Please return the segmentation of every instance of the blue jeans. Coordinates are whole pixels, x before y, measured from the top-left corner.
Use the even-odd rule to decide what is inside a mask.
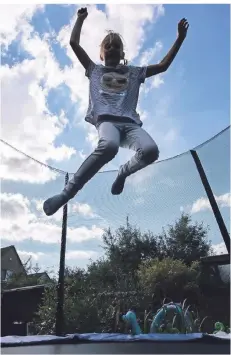
[[[120,147],[127,148],[134,150],[137,153],[127,163],[120,167],[119,173],[126,177],[138,171],[157,160],[159,156],[159,151],[157,145],[148,133],[138,125],[136,123],[110,122],[106,121],[98,124],[97,127],[99,138],[98,145],[95,150],[83,163],[70,181],[69,181],[64,190],[70,198],[73,198],[75,195],[101,168],[115,157]]]

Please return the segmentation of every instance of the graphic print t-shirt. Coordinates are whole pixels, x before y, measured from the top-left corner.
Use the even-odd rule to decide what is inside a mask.
[[[89,104],[85,120],[95,125],[97,122],[97,118],[101,115],[109,115],[121,117],[121,123],[123,117],[129,118],[141,125],[140,117],[136,110],[139,94],[140,85],[145,81],[147,67],[139,67],[123,65],[119,65],[116,67],[108,67],[101,65],[97,65],[91,62],[88,69],[86,71],[86,75],[89,79],[90,83],[89,94]]]

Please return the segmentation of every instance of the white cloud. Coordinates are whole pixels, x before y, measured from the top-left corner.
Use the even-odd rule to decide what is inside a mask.
[[[88,227],[83,226],[75,228],[68,228],[67,233],[67,239],[74,243],[75,242],[80,243],[86,241],[95,240],[93,239],[101,240],[101,238],[103,234],[103,229],[95,225],[92,225],[90,228]]]
[[[46,254],[42,252],[30,252],[21,250],[17,250],[17,252],[19,256],[23,261],[23,262],[27,262],[31,257],[33,263],[33,261],[37,262],[42,258],[40,257],[44,257]]]
[[[42,40],[37,34],[33,33],[25,33],[22,37],[21,44],[22,48],[31,55],[35,59],[30,61],[30,65],[31,65],[36,74],[36,79],[42,79],[45,83],[46,90],[49,89],[58,87],[63,81],[63,73],[59,66],[59,64],[55,58],[49,43],[49,37],[44,36]],[[38,94],[38,89],[35,85],[35,94]],[[34,68],[35,63],[36,65],[36,72]]]
[[[86,136],[86,141],[90,143],[91,144],[91,148],[94,149],[95,149],[98,143],[98,133],[94,127],[93,126],[89,126],[88,128],[88,132]]]
[[[83,203],[84,204],[76,202],[71,207],[71,212],[74,213],[82,215],[86,217],[92,217],[96,216],[93,212],[91,206],[89,204]]]
[[[18,34],[25,31],[26,28],[27,30],[29,25],[28,23],[32,18],[36,11],[44,9],[44,5],[29,4],[20,5],[14,4],[9,5],[3,4],[5,5],[1,5],[0,20],[0,43],[5,46],[9,46],[14,39],[18,36]]]
[[[153,47],[149,48],[142,53],[141,56],[140,62],[140,66],[146,66],[152,64],[157,64],[157,59],[155,58],[159,55],[163,48],[163,45],[161,41],[157,41]],[[147,95],[149,93],[151,89],[156,89],[160,87],[160,86],[164,84],[164,80],[163,78],[164,74],[158,74],[160,75],[156,75],[152,78],[150,78],[146,81],[146,85],[140,89]]]
[[[54,244],[60,242],[61,234],[61,226],[56,224],[55,220],[51,220],[43,218],[37,218],[37,215],[31,212],[31,202],[25,197],[20,194],[9,194],[3,193],[0,195],[1,201],[1,224],[0,231],[2,240],[6,240],[13,243],[29,240],[39,242],[46,244]],[[73,243],[82,243],[80,242],[96,239],[100,240],[103,233],[103,229],[93,224],[91,227],[82,226],[78,227],[67,227],[67,240]],[[85,208],[85,214],[86,212],[86,206]]]
[[[148,115],[148,114],[147,110],[145,110],[141,108],[139,108],[139,113],[141,121],[143,122],[147,119]]]
[[[46,72],[45,68],[41,69],[45,63],[41,64],[40,69],[37,65],[40,59],[39,57],[34,61],[28,61],[26,60],[12,68],[6,65],[1,67],[1,77],[2,85],[1,98],[2,105],[1,109],[2,121],[2,136],[4,140],[19,148],[23,151],[32,155],[36,158],[45,160],[53,158],[58,159],[54,154],[55,149],[54,142],[56,137],[61,134],[68,121],[61,112],[59,116],[52,115],[46,106],[46,97],[47,93],[45,89],[40,86],[40,80]],[[73,148],[68,148],[64,145],[59,148],[58,153],[63,159],[66,155],[69,159],[75,152]],[[50,81],[48,85],[56,85]],[[48,80],[52,81],[50,75]]]
[[[160,53],[163,47],[163,45],[161,41],[157,41],[153,47],[149,48],[148,49],[141,53],[140,66],[146,66],[152,64],[156,64],[152,62],[157,55],[158,54]]]
[[[201,211],[207,210],[211,210],[211,207],[208,199],[203,197],[199,199],[194,202],[191,208],[191,213],[197,213]]]
[[[58,273],[59,267],[59,259],[60,255],[59,252],[46,252],[46,253],[38,251],[39,252],[34,252],[17,249],[17,252],[23,263],[27,263],[30,259],[32,269],[28,271],[34,273],[33,268],[37,263],[39,268],[39,272],[46,271],[52,276]],[[96,260],[101,255],[97,252],[92,250],[67,250],[65,260],[66,266],[75,267],[75,266],[86,268],[86,263],[90,260]],[[29,262],[27,266],[30,266]]]
[[[20,48],[30,54],[32,58],[17,64],[12,67],[5,65],[0,68],[1,80],[1,128],[2,138],[7,142],[33,157],[46,163],[48,160],[61,161],[69,158],[76,154],[75,149],[64,144],[57,146],[54,141],[63,131],[68,122],[63,111],[55,115],[48,110],[47,103],[47,96],[51,88],[56,88],[64,81],[62,71],[52,52],[47,36],[42,39],[35,33],[33,28],[29,23],[32,16],[40,6],[23,6],[25,7],[4,6],[4,13],[11,19],[8,27],[3,24],[4,41],[8,44],[15,39],[18,34],[21,34],[17,38]],[[54,173],[50,171],[45,171],[38,166],[33,162],[4,146],[1,150],[1,164],[2,178],[13,180],[22,180],[30,182],[44,182],[55,178]]]
[[[83,160],[85,160],[87,156],[86,153],[85,155],[82,149],[81,151],[79,151],[80,158]]]
[[[59,266],[59,253],[46,253],[39,251],[28,251],[17,249],[17,252],[19,256],[23,263],[25,263],[28,269],[27,268],[27,273],[29,274],[37,272],[42,272],[47,271],[51,278],[55,274],[57,274]],[[34,269],[36,268],[37,270]]]
[[[217,197],[216,198],[217,201],[221,208],[222,207],[230,207],[231,205],[231,195],[230,193],[226,193],[226,194],[221,195]]]
[[[1,208],[1,213],[2,227],[7,229],[11,227],[13,221],[13,225],[27,224],[31,221],[34,220],[35,217],[31,212],[29,208],[30,207],[30,203],[28,199],[20,194],[2,193],[0,194]]]
[[[54,180],[59,176],[55,172],[39,164],[19,153],[18,153],[11,148],[5,145],[1,144],[0,155],[1,160],[0,165],[0,177],[2,180],[21,181],[25,181],[29,183],[44,183],[50,180]]]
[[[207,210],[211,210],[211,206],[209,201],[208,198],[202,197],[195,201],[191,207],[191,211],[190,211],[192,214]],[[230,203],[231,199],[230,198],[230,193],[227,193],[219,196],[215,196],[215,198],[219,206],[223,208],[224,207],[230,207]]]
[[[163,75],[159,74],[159,75],[154,76],[153,81],[152,79],[150,87],[156,89],[159,88],[162,84],[163,86],[164,82]]]
[[[99,218],[101,217],[94,213],[92,208],[89,204],[85,203],[73,202],[70,201],[68,204],[68,215],[71,216],[75,215],[75,216],[79,215],[80,217],[89,218]],[[63,218],[63,210],[62,208],[57,211],[53,216],[46,216],[43,211],[43,205],[44,201],[40,199],[41,200],[37,200],[35,199],[31,201],[33,202],[35,206],[37,211],[39,212],[39,216],[38,216],[40,221],[52,223],[55,222],[61,222]]]
[[[227,251],[227,249],[224,242],[222,242],[218,244],[213,244],[212,247],[212,251],[213,251],[215,255],[220,255],[229,253]]]
[[[109,4],[106,7],[106,11],[110,25],[113,29],[121,34],[125,40],[127,56],[128,60],[133,60],[137,56],[140,51],[145,40],[146,40],[144,26],[149,23],[153,23],[157,21],[160,17],[164,15],[164,7],[161,5],[119,5],[121,6]]]
[[[75,260],[84,259],[88,260],[92,258],[96,258],[98,255],[98,253],[94,251],[87,251],[77,250],[75,251],[68,251],[66,254],[66,259],[67,261],[71,260]]]

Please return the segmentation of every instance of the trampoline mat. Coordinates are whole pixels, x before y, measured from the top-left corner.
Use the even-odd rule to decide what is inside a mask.
[[[48,336],[27,336],[23,337],[15,336],[7,336],[1,338],[1,350],[2,354],[230,354],[230,335],[224,336],[217,336],[205,334],[146,334],[135,336],[120,334],[72,334],[64,337]]]

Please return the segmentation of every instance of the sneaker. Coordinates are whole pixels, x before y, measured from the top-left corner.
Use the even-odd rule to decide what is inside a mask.
[[[111,192],[113,195],[117,195],[121,194],[124,188],[126,177],[122,176],[123,175],[118,175],[112,186],[111,191]]]
[[[43,209],[46,215],[49,216],[53,215],[55,213],[63,206],[67,203],[69,199],[64,191],[61,193],[56,195],[46,200],[43,205]]]

